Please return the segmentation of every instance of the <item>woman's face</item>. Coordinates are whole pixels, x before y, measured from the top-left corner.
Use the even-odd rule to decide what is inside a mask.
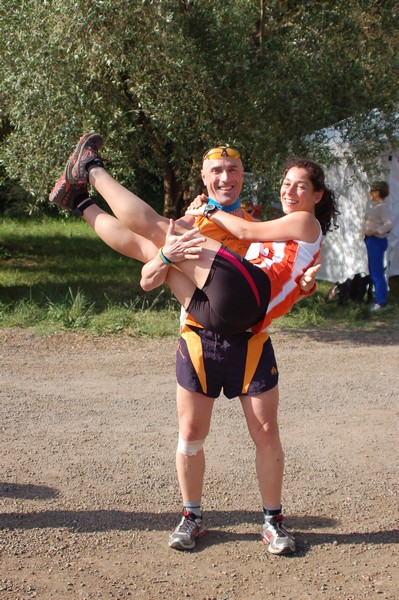
[[[280,197],[284,213],[288,214],[299,211],[305,211],[314,214],[315,210],[315,204],[319,202],[323,195],[323,191],[315,191],[312,182],[309,177],[306,169],[297,167],[290,168],[285,176],[280,189]]]

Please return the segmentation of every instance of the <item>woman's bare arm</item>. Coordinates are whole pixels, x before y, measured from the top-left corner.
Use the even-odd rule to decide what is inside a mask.
[[[305,211],[299,211],[274,220],[258,222],[245,220],[220,210],[218,210],[209,215],[212,222],[233,234],[239,239],[257,241],[276,241],[299,240],[312,243],[317,239],[320,230],[316,219],[312,214]],[[195,215],[202,214],[203,207],[196,209],[189,209],[188,213]]]

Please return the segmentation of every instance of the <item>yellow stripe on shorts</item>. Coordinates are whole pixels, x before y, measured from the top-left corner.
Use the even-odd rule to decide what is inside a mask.
[[[187,348],[192,364],[198,377],[204,394],[207,394],[207,382],[203,356],[202,345],[200,336],[194,331],[185,326],[181,333],[182,338],[186,340]]]
[[[242,392],[244,394],[248,393],[248,389],[253,378],[261,356],[263,349],[264,344],[267,340],[270,335],[266,332],[262,332],[258,334],[253,336],[252,336],[248,342],[248,351],[244,376]]]

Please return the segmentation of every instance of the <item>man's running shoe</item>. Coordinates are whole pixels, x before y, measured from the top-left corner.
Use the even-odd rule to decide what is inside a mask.
[[[74,185],[66,181],[65,172],[64,172],[56,183],[49,195],[49,201],[68,210],[74,210],[78,204],[80,204],[84,199],[89,198],[88,187],[87,183],[78,184]]]
[[[279,515],[269,516],[264,516],[264,520],[261,532],[261,538],[268,546],[268,550],[273,554],[287,554],[294,553],[296,549],[294,537],[288,532],[282,524],[284,517],[280,513]]]
[[[169,538],[169,547],[179,550],[190,550],[194,548],[196,539],[205,536],[206,530],[203,524],[203,518],[196,515],[184,509],[182,518],[180,522],[171,534]]]
[[[68,183],[80,184],[88,182],[88,173],[86,168],[88,164],[94,161],[99,166],[103,166],[102,160],[98,153],[99,150],[103,144],[103,140],[102,136],[94,132],[90,132],[81,137],[72,155],[70,156],[66,166],[65,173],[66,179]]]

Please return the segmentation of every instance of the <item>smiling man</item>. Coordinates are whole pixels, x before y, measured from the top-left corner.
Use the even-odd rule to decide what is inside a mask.
[[[202,179],[208,191],[209,197],[225,207],[235,205],[234,208],[240,208],[239,197],[241,192],[243,183],[244,171],[242,163],[238,152],[228,147],[224,148],[223,147],[209,151],[203,156],[203,166],[201,172]]]

